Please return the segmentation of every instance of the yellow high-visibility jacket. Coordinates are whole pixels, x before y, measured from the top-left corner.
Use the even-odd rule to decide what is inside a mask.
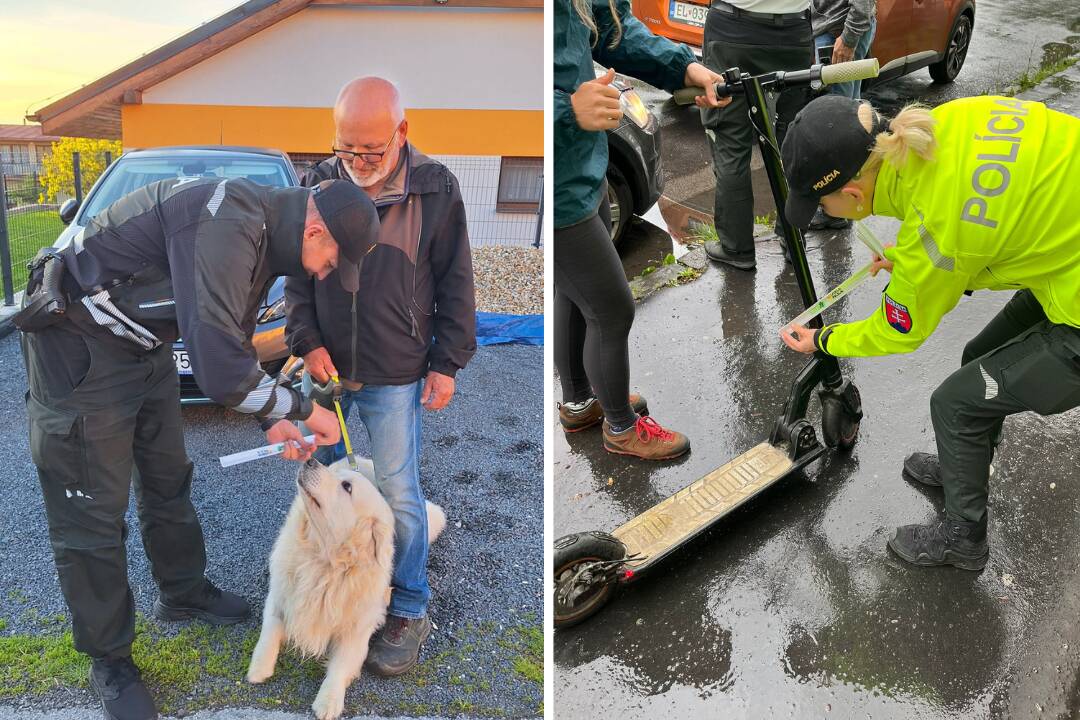
[[[974,97],[952,101],[933,109],[938,148],[932,161],[922,161],[911,152],[902,170],[883,162],[875,186],[873,213],[902,219],[896,246],[885,250],[894,267],[877,311],[863,321],[830,325],[815,333],[818,348],[835,356],[870,356],[911,352],[919,347],[966,290],[1030,288],[1052,322],[1080,327],[1080,119],[1050,110],[1040,103],[1001,97]]]

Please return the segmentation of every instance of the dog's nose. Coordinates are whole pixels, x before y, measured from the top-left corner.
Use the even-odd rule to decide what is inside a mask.
[[[320,465],[319,461],[314,457],[310,457],[305,463],[305,467],[314,469]]]

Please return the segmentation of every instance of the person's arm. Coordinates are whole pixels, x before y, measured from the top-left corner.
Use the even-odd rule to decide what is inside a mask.
[[[813,334],[816,348],[834,356],[859,357],[906,353],[916,350],[935,329],[943,316],[953,308],[969,285],[969,277],[955,269],[955,259],[942,255],[932,231],[916,213],[911,213],[902,226],[895,247],[886,248],[886,258],[893,263],[890,282],[883,292],[878,308],[872,315],[858,322],[829,325]]]
[[[448,211],[432,237],[430,256],[436,306],[433,327],[435,342],[431,347],[428,358],[429,370],[451,378],[468,363],[476,350],[475,309],[475,298],[471,252],[464,205],[457,181],[447,169],[447,181],[449,188]]]
[[[197,229],[194,241],[167,242],[167,246],[180,330],[190,357],[196,382],[211,400],[226,407],[264,419],[306,420],[312,411],[311,402],[291,388],[279,384],[261,369],[255,350],[244,330],[244,316],[253,288],[249,285],[258,261],[258,244],[261,240],[261,224],[240,221],[233,215],[231,219],[203,220]],[[228,189],[223,204],[230,202]],[[229,215],[219,209],[219,216]]]
[[[593,58],[603,65],[615,68],[618,72],[637,78],[662,89],[672,92],[685,86],[687,66],[696,61],[692,52],[686,45],[673,42],[654,34],[632,14],[629,0],[616,0],[616,8],[622,29],[621,41],[614,49],[608,47],[615,36],[615,24],[607,0],[593,0],[592,6],[599,37],[593,49]]]
[[[286,340],[292,354],[302,357],[324,345],[315,310],[315,278],[288,276],[285,282],[286,316]]]
[[[869,31],[872,16],[875,8],[876,0],[849,0],[849,6],[843,29],[839,36],[844,45],[853,51],[861,37]]]

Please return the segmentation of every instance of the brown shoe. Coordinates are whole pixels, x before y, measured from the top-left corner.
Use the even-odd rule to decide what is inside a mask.
[[[667,460],[680,456],[690,449],[689,439],[681,433],[667,430],[651,417],[644,416],[639,418],[633,427],[617,434],[612,432],[610,424],[606,420],[603,424],[603,443],[606,450],[613,453],[628,455],[651,460]]]
[[[566,433],[571,433],[580,431],[596,425],[604,419],[603,411],[596,397],[589,399],[581,410],[575,411],[560,402],[558,406],[559,412],[559,419]],[[635,413],[639,415],[648,415],[647,401],[640,394],[632,393],[628,396],[630,404]]]
[[[405,673],[417,664],[420,648],[432,631],[432,625],[427,616],[417,619],[408,619],[388,614],[386,623],[376,636],[367,656],[365,664],[372,672],[384,677],[391,677]]]

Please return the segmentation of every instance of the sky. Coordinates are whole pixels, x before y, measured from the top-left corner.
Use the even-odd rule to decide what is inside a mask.
[[[0,0],[0,124],[22,124],[26,115],[99,78],[241,4],[243,0],[26,0]]]

